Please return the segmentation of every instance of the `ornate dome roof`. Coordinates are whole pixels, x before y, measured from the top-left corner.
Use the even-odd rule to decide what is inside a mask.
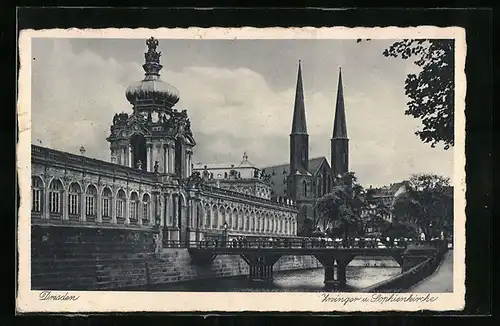
[[[148,48],[148,52],[145,53],[145,63],[143,66],[145,73],[145,77],[141,82],[134,83],[127,88],[126,93],[126,97],[129,102],[134,105],[139,104],[142,102],[148,103],[152,102],[157,103],[165,102],[166,105],[170,107],[174,106],[180,99],[180,95],[178,89],[171,85],[162,81],[159,72],[162,68],[160,61],[161,52],[157,52],[158,41],[152,37],[146,41]]]
[[[161,79],[157,78],[152,78],[155,76],[146,76],[142,81],[135,83],[131,84],[126,91],[126,97],[129,102],[134,105],[139,102],[144,101],[165,101],[169,106],[173,106],[179,101],[180,97],[178,89],[171,85],[162,81]]]

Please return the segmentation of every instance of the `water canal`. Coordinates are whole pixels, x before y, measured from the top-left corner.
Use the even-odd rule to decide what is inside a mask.
[[[170,291],[183,292],[187,291],[204,292],[310,292],[325,291],[324,284],[324,268],[313,269],[294,271],[274,272],[274,278],[273,282],[268,284],[250,283],[246,276],[229,277],[182,282],[149,286],[139,290],[154,291]],[[373,267],[347,266],[347,288],[342,291],[354,291],[377,283],[384,280],[388,279],[401,273],[401,267]]]

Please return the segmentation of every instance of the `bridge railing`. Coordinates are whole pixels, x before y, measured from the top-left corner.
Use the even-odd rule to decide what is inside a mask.
[[[329,241],[310,238],[312,239],[292,240],[287,239],[281,240],[240,240],[234,239],[230,241],[211,240],[195,241],[184,241],[172,240],[164,242],[164,248],[188,248],[209,249],[232,248],[265,249],[278,248],[340,248],[344,249],[353,248],[361,249],[390,248],[405,248],[408,243],[402,241],[392,244],[392,246],[387,246],[376,240],[359,240]]]

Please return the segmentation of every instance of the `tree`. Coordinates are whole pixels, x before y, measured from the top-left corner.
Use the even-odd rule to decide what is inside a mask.
[[[446,39],[407,39],[396,42],[383,52],[383,56],[406,59],[417,58],[414,62],[421,70],[419,74],[408,74],[405,84],[405,94],[410,98],[405,114],[421,120],[424,127],[415,133],[425,143],[431,143],[431,147],[435,147],[436,143],[443,142],[445,151],[454,145],[454,40]]]
[[[335,179],[331,192],[318,199],[315,206],[319,216],[318,223],[322,225],[323,230],[341,228],[343,229],[344,237],[348,236],[350,228],[358,225],[364,202],[362,198],[363,194],[363,187],[357,183],[354,173],[350,172],[343,175],[339,178]]]
[[[374,189],[368,189],[365,193],[365,197],[364,208],[367,212],[361,220],[362,229],[365,236],[369,229],[373,229],[381,231],[386,229],[392,224],[383,217],[390,215],[390,209],[382,200],[378,200],[374,196]]]
[[[430,174],[418,174],[412,176],[409,180],[405,182],[405,192],[396,198],[393,210],[393,222],[412,228],[416,232],[423,232],[427,239],[434,236],[438,236],[437,232],[451,230],[453,223],[453,190],[449,183],[449,179],[441,176]]]

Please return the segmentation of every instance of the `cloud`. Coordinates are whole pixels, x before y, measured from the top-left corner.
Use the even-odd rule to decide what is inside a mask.
[[[180,69],[171,70],[164,68],[161,73],[164,81],[172,84],[180,90],[181,100],[176,107],[188,110],[197,144],[195,151],[195,162],[216,162],[239,163],[244,151],[248,152],[251,161],[258,166],[265,166],[286,163],[289,159],[288,139],[291,127],[296,77],[288,83],[289,87],[273,88],[272,77],[243,66],[230,67],[185,65]],[[87,150],[87,155],[105,160],[109,160],[109,145],[106,140],[113,115],[119,112],[131,112],[131,106],[125,98],[125,90],[128,85],[143,78],[143,72],[139,63],[120,59],[118,55],[106,57],[88,49],[75,53],[69,40],[33,40],[32,96],[33,142],[40,138],[45,146],[76,153],[83,144]],[[361,76],[352,73],[344,76],[344,92],[350,142],[350,166],[363,184],[381,185],[402,180],[412,173],[431,172],[452,176],[452,153],[430,148],[414,135],[418,121],[403,114],[406,104],[401,81],[394,82],[394,72],[386,73],[381,67],[374,67]],[[330,160],[330,140],[332,132],[336,92],[335,88],[320,87],[312,89],[305,83],[306,112],[310,137],[310,157],[325,156]],[[336,77],[329,76],[331,85],[336,85]],[[402,68],[401,77],[409,69],[406,64]],[[320,83],[319,76],[313,83]]]

